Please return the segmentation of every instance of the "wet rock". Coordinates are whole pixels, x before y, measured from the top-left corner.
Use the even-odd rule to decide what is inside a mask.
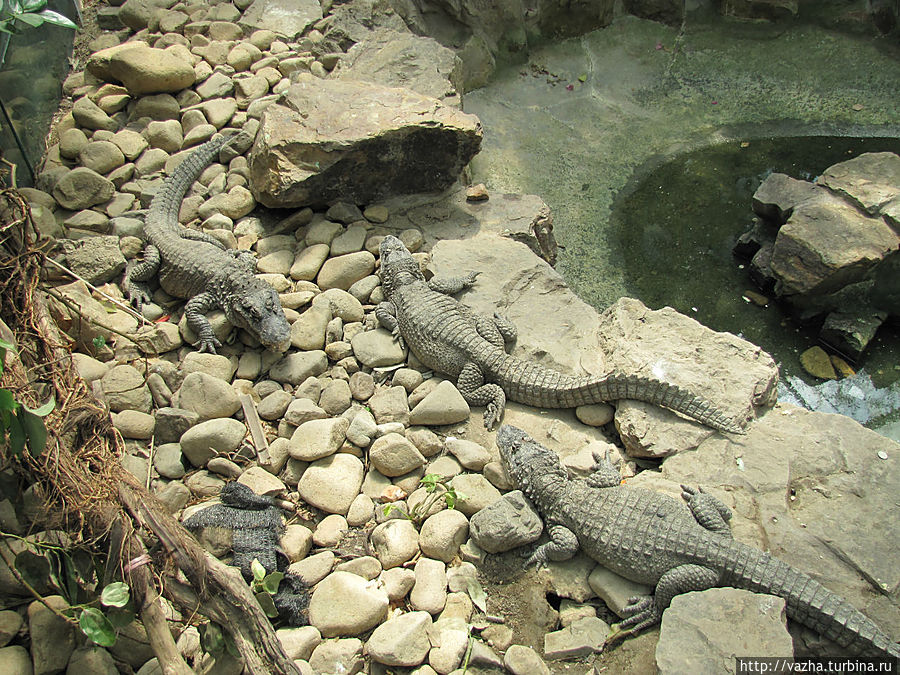
[[[428,636],[428,630],[432,623],[431,616],[425,611],[414,611],[403,614],[387,621],[375,629],[366,644],[366,650],[374,661],[390,666],[414,667],[422,663],[427,656],[431,646]]]
[[[335,571],[318,584],[310,599],[309,610],[310,624],[316,627],[324,637],[349,636],[360,634],[370,629],[382,621],[386,615],[388,607],[388,599],[386,593],[370,585],[367,580],[354,574]]]
[[[836,374],[828,354],[821,347],[815,346],[804,351],[800,356],[800,362],[806,372],[818,378],[828,380],[836,378]]]
[[[357,457],[344,453],[339,453],[313,462],[307,467],[299,481],[297,487],[302,499],[311,505],[330,513],[346,514],[351,504],[359,493],[364,473],[363,465]]]
[[[663,613],[656,653],[656,663],[660,673],[683,673],[686,669],[695,672],[718,670],[724,662],[731,663],[736,656],[753,656],[761,654],[773,654],[789,655],[793,653],[793,642],[786,628],[785,606],[782,598],[731,588],[714,588],[701,592],[693,592],[675,596],[669,608]],[[728,630],[721,630],[721,626],[728,626]]]
[[[490,553],[500,553],[537,541],[543,530],[543,522],[536,510],[525,498],[521,491],[516,490],[506,494],[500,499],[480,510],[471,517],[470,526],[471,537],[479,547]]]
[[[375,553],[385,570],[404,564],[419,552],[418,545],[418,533],[413,523],[406,519],[390,519],[375,527],[370,535],[370,541]]]
[[[445,564],[441,561],[423,557],[416,562],[415,569],[415,584],[410,594],[410,606],[417,610],[422,610],[431,614],[437,614],[444,609],[447,598],[447,581]]]
[[[263,114],[261,128],[250,156],[251,186],[258,200],[268,207],[302,206],[344,199],[359,203],[372,202],[389,193],[427,192],[447,188],[480,146],[481,128],[476,118],[445,107],[436,100],[402,89],[392,89],[354,81],[301,79],[288,90],[281,103],[270,105]],[[316,171],[309,171],[315,164],[304,153],[318,154],[320,143],[330,148],[330,162]],[[365,162],[372,171],[346,173],[341,169],[348,163]],[[416,157],[428,156],[429,172],[419,170]],[[332,150],[341,147],[340,158]]]
[[[468,405],[454,385],[449,380],[443,380],[414,407],[409,416],[409,423],[413,425],[441,425],[452,424],[468,420],[470,411]]]
[[[544,641],[544,652],[546,660],[557,660],[583,657],[601,651],[609,632],[609,626],[599,618],[593,617],[587,617],[571,624],[564,629],[546,634]]]
[[[900,155],[891,152],[865,153],[854,158],[828,167],[817,179],[816,184],[825,186],[872,216],[883,214],[886,206],[895,201],[900,194]]]
[[[878,329],[884,322],[887,317],[887,313],[873,311],[866,315],[861,315],[861,307],[856,311],[844,312],[838,311],[829,313],[826,317],[819,335],[822,341],[839,352],[851,358],[860,359],[866,348],[874,338]]]

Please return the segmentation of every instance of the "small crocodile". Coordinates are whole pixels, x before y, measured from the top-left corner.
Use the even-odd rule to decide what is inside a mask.
[[[550,541],[538,547],[528,563],[570,559],[579,548],[594,560],[625,578],[656,587],[653,596],[631,598],[624,610],[627,618],[618,625],[623,634],[632,634],[657,623],[675,595],[717,587],[732,587],[783,597],[788,616],[855,654],[900,657],[900,647],[877,625],[836,594],[803,573],[764,552],[733,540],[728,524],[732,512],[711,494],[683,485],[685,505],[667,495],[645,489],[622,485],[619,473],[606,457],[595,456],[594,472],[585,480],[570,480],[555,453],[536,442],[522,430],[502,424],[495,438],[510,476],[536,506],[547,522]]]
[[[542,408],[566,408],[621,399],[635,399],[671,409],[714,429],[743,433],[737,421],[725,415],[707,400],[669,383],[646,377],[613,373],[598,377],[567,375],[509,355],[506,350],[516,338],[517,331],[513,324],[496,313],[492,318],[477,314],[449,296],[473,285],[477,273],[451,278],[434,278],[426,282],[418,264],[398,237],[389,235],[380,243],[380,273],[386,301],[376,306],[376,317],[403,346],[408,345],[417,358],[429,368],[455,378],[459,391],[470,405],[486,406],[483,423],[489,430],[500,420],[507,398],[513,401]]]
[[[199,338],[197,345],[200,352],[213,352],[222,345],[215,336],[205,313],[217,307],[222,309],[232,325],[245,329],[258,339],[264,346],[279,352],[285,352],[290,344],[290,328],[275,290],[255,275],[255,258],[250,252],[226,250],[223,244],[209,234],[181,226],[178,217],[182,200],[190,187],[221,149],[235,139],[236,135],[217,137],[203,144],[183,161],[165,181],[151,202],[144,221],[144,231],[147,241],[142,261],[129,267],[126,273],[124,287],[127,297],[139,308],[151,298],[150,279],[158,273],[160,286],[172,296],[188,299],[184,311],[188,325]]]

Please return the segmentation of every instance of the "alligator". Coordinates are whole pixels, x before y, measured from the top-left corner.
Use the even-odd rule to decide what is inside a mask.
[[[516,338],[516,326],[498,314],[488,317],[474,312],[450,296],[474,284],[478,272],[456,277],[435,277],[426,282],[418,263],[398,237],[387,235],[380,244],[380,273],[385,300],[376,307],[375,316],[403,347],[408,346],[417,358],[429,368],[454,378],[461,394],[469,405],[485,406],[484,425],[491,430],[501,417],[507,399],[541,408],[568,408],[620,399],[635,399],[671,409],[714,429],[742,434],[740,423],[723,413],[710,402],[679,387],[653,378],[615,373],[596,377],[567,375],[509,355],[507,351]]]
[[[764,552],[734,540],[728,523],[732,512],[714,496],[689,486],[682,486],[685,504],[665,494],[621,484],[619,472],[606,456],[595,455],[595,465],[588,479],[570,481],[556,454],[514,426],[502,425],[495,437],[502,459],[514,483],[525,493],[547,521],[550,541],[539,546],[529,559],[529,564],[570,559],[580,548],[594,560],[625,578],[656,587],[653,596],[631,597],[623,611],[626,616],[614,632],[618,637],[636,633],[659,622],[674,595],[716,587],[732,587],[783,597],[788,616],[855,654],[900,657],[900,647],[876,624],[836,594],[798,570]]]
[[[221,149],[233,141],[239,134],[214,138],[199,147],[184,160],[165,181],[152,200],[144,220],[144,232],[148,242],[143,253],[143,260],[128,267],[123,285],[126,295],[138,309],[151,298],[152,292],[148,282],[158,273],[160,286],[172,296],[188,299],[184,311],[188,326],[198,335],[197,348],[202,352],[215,352],[221,345],[204,313],[217,307],[222,309],[232,325],[245,329],[254,336],[266,347],[279,352],[285,352],[290,344],[290,328],[275,290],[255,275],[255,257],[247,251],[227,250],[223,244],[209,234],[180,225],[178,217],[182,200],[190,187]]]

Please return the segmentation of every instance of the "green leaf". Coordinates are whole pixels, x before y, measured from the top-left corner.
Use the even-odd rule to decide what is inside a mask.
[[[8,350],[15,350],[15,346],[14,344],[7,341],[2,338],[0,338],[0,348],[2,348]]]
[[[445,503],[449,509],[454,509],[456,504],[457,498],[456,492],[449,491],[444,494]]]
[[[15,568],[21,575],[26,582],[33,587],[41,589],[46,587],[51,571],[50,563],[45,556],[37,554],[29,550],[25,550],[16,555],[14,563]]]
[[[33,13],[38,12],[46,7],[47,3],[47,0],[21,0],[21,11]]]
[[[84,634],[99,646],[108,647],[115,644],[116,638],[115,630],[107,617],[98,609],[92,607],[88,607],[83,610],[79,619],[79,626]]]
[[[100,599],[102,604],[106,606],[119,608],[123,607],[128,603],[130,596],[130,591],[128,585],[122,582],[114,582],[107,585],[101,593]]]
[[[27,444],[33,457],[39,457],[43,452],[46,447],[47,435],[47,431],[42,419],[24,408],[20,408],[15,415],[20,421],[27,438]]]
[[[51,394],[50,399],[44,404],[37,408],[33,409],[23,404],[23,408],[29,412],[39,417],[46,417],[55,407],[55,396]]]
[[[9,434],[10,448],[13,456],[17,457],[21,456],[22,452],[24,451],[26,439],[26,434],[19,419],[16,415],[11,415],[9,419]]]
[[[213,622],[200,626],[200,636],[201,646],[205,652],[215,655],[222,652],[225,648],[225,636],[221,627],[217,624]]]
[[[75,23],[65,16],[52,10],[46,9],[41,11],[39,15],[43,18],[44,22],[50,24],[72,29],[77,31],[78,27]]]
[[[586,82],[587,78],[587,76],[586,74],[582,74],[578,76],[578,81],[583,83]]]
[[[9,390],[0,388],[0,410],[10,411],[14,411],[19,407],[19,403],[15,399],[13,394]]]
[[[266,575],[266,570],[256,557],[251,563],[251,570],[253,575],[254,581],[258,582],[262,582]]]
[[[277,594],[280,582],[284,577],[284,573],[279,571],[275,571],[265,576],[262,583],[263,590],[271,595]]]
[[[16,19],[21,22],[32,27],[38,27],[44,23],[44,19],[38,14],[23,13],[16,15]]]
[[[267,617],[272,618],[278,618],[278,613],[271,595],[266,592],[259,592],[255,594],[256,598]]]
[[[99,335],[92,338],[92,343],[95,349],[99,351],[106,345],[106,341],[105,336]]]

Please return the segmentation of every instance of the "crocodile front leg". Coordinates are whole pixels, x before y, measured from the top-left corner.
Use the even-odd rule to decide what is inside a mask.
[[[717,498],[705,492],[700,488],[693,488],[682,484],[682,496],[689,507],[696,521],[703,527],[708,530],[729,538],[733,538],[733,534],[728,522],[732,516],[731,510]]]
[[[484,424],[486,429],[490,430],[499,421],[504,409],[506,400],[505,393],[499,385],[491,383],[485,384],[482,371],[475,363],[469,362],[464,365],[457,380],[457,387],[463,397],[469,405],[486,406],[484,414]]]
[[[375,316],[382,326],[391,332],[394,338],[403,350],[406,346],[400,330],[396,314],[396,309],[393,303],[386,301],[378,304],[375,310]]]
[[[602,489],[618,486],[622,483],[621,475],[616,467],[609,459],[609,451],[606,451],[601,457],[600,453],[595,451],[592,454],[595,464],[591,467],[591,474],[587,477],[586,482],[589,486]]]
[[[434,277],[428,281],[428,287],[432,290],[447,295],[454,295],[473,285],[479,272],[475,271],[464,276],[448,277]]]
[[[535,565],[540,565],[548,561],[563,561],[571,559],[580,549],[576,535],[570,530],[561,524],[554,524],[547,527],[550,541],[539,546],[527,561],[526,566]]]
[[[714,570],[698,565],[687,564],[675,567],[665,572],[659,579],[653,596],[638,596],[632,597],[622,611],[628,617],[617,625],[618,630],[628,629],[629,633],[634,634],[658,623],[661,619],[663,613],[676,595],[693,591],[702,591],[717,586],[719,582],[719,574]]]
[[[216,353],[216,348],[221,346],[221,342],[215,337],[211,325],[205,315],[210,310],[220,305],[210,293],[204,292],[193,297],[186,303],[184,312],[188,326],[192,329],[199,338],[196,345],[200,352]]]
[[[126,297],[139,311],[143,304],[151,301],[152,293],[147,281],[156,275],[160,266],[161,259],[158,247],[148,243],[143,252],[143,261],[131,265],[126,273],[123,285]]]

